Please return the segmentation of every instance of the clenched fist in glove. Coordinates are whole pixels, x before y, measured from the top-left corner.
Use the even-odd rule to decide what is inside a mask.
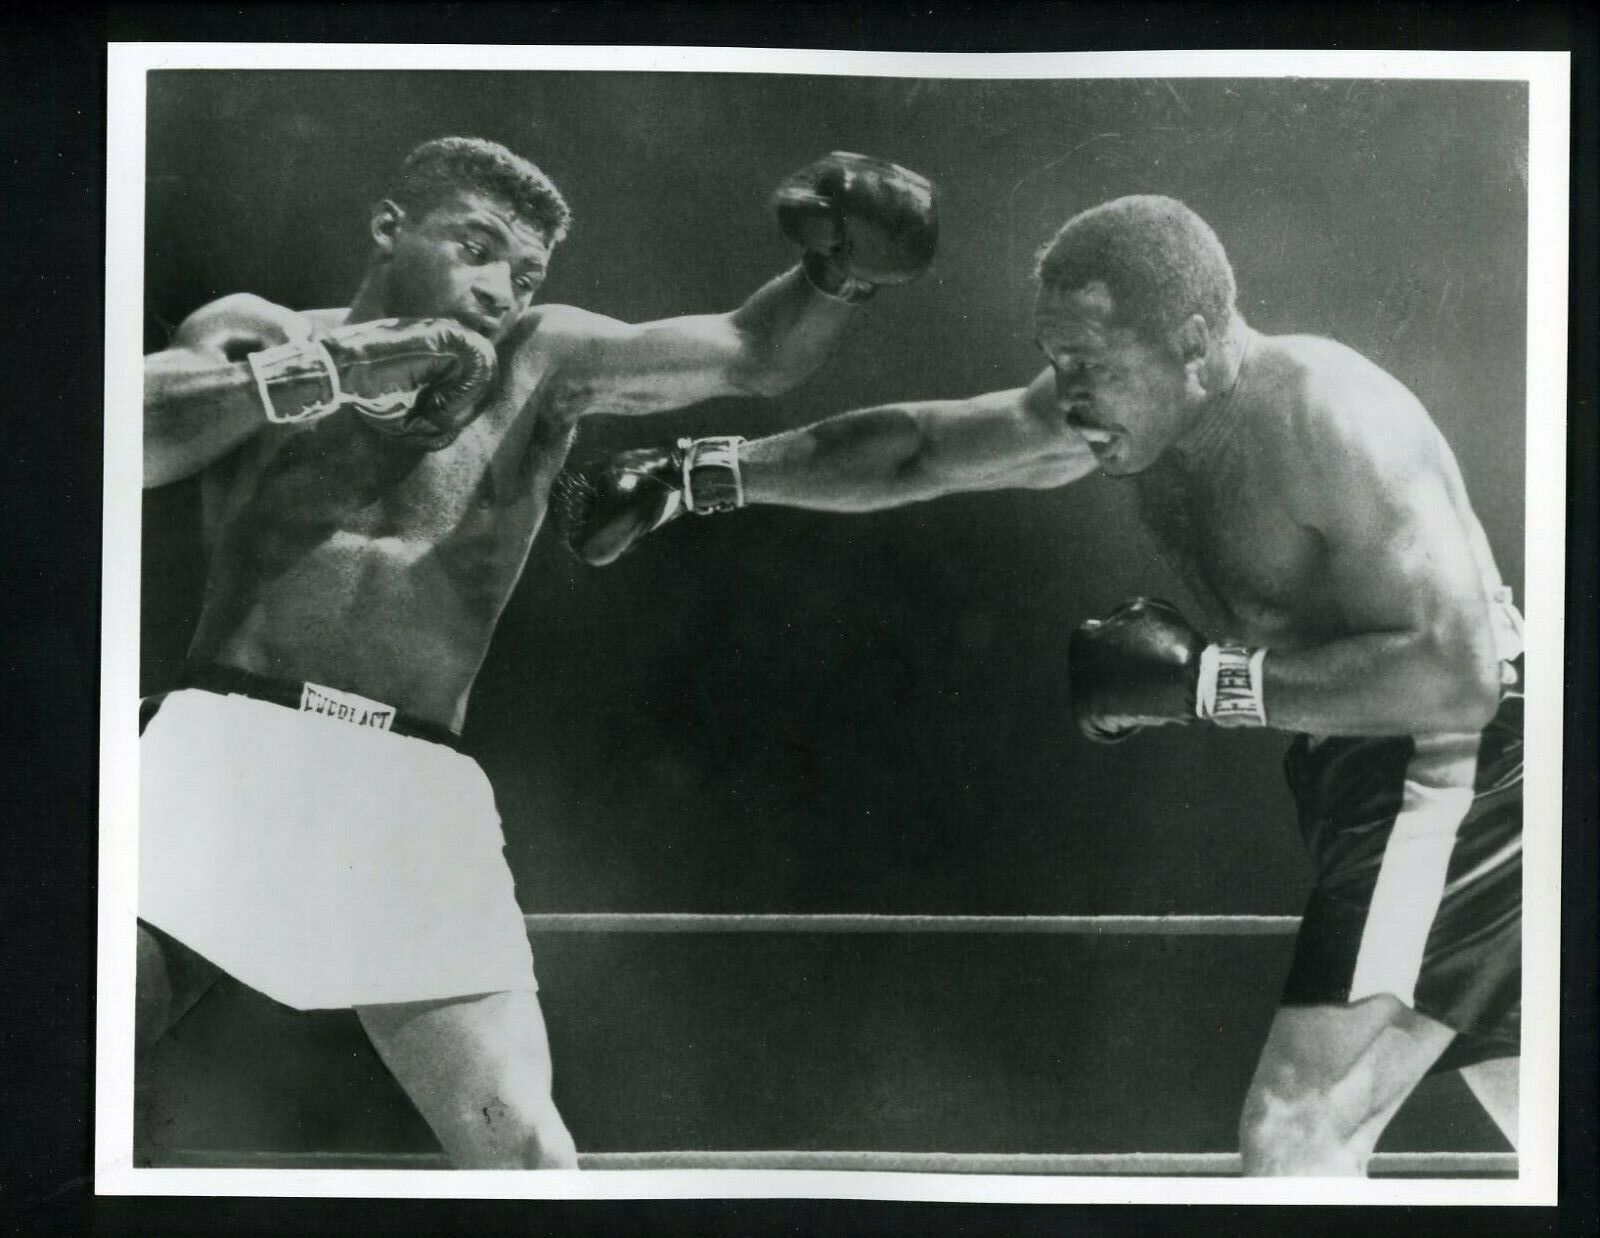
[[[315,420],[347,406],[372,429],[430,451],[447,446],[477,414],[496,376],[496,354],[489,340],[451,319],[384,319],[353,324],[306,340],[287,343],[250,354],[248,360],[267,419],[278,424]]]
[[[782,231],[806,250],[803,262],[808,276],[822,292],[849,300],[865,300],[878,286],[904,283],[919,277],[931,262],[937,249],[938,225],[934,187],[927,179],[895,163],[857,154],[835,151],[786,178],[773,195],[773,206]]]
[[[1088,620],[1073,633],[1069,645],[1069,669],[1072,709],[1082,734],[1099,742],[1117,742],[1148,726],[1203,720],[1226,726],[1265,725],[1261,669],[1266,650],[1209,643],[1170,603],[1140,598],[1120,606],[1103,620]]]
[[[557,533],[576,557],[592,566],[606,566],[633,547],[637,541],[687,511],[703,514],[731,510],[744,504],[738,454],[741,438],[721,437],[695,440],[684,438],[671,449],[651,448],[626,451],[559,474],[552,486],[550,508]]]

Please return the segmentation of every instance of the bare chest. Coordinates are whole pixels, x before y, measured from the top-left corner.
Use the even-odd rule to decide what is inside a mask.
[[[1325,578],[1325,550],[1320,536],[1294,519],[1282,490],[1282,480],[1246,456],[1229,461],[1223,470],[1194,473],[1163,462],[1137,478],[1140,518],[1165,559],[1193,593],[1216,635],[1257,642],[1304,638],[1324,622],[1333,622],[1320,582]]]
[[[429,453],[374,431],[345,410],[310,425],[267,432],[217,482],[219,494],[207,507],[214,543],[226,557],[246,560],[260,578],[326,558],[343,574],[375,570],[376,564],[430,562],[465,592],[491,608],[515,580],[544,512],[548,487],[570,444],[572,429],[530,406],[516,407],[509,396],[496,399],[446,448]],[[403,553],[362,554],[362,547],[403,549]]]

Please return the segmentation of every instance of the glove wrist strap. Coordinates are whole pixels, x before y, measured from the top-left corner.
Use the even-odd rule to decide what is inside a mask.
[[[745,501],[739,461],[739,448],[745,439],[735,436],[680,440],[678,447],[684,452],[682,470],[684,506],[690,511],[702,515],[731,511],[743,506]]]
[[[249,354],[247,360],[266,419],[273,424],[295,424],[317,419],[335,411],[346,402],[337,367],[321,340],[312,339],[272,347]],[[298,408],[294,407],[296,391],[301,394]]]
[[[801,265],[807,280],[816,292],[831,299],[856,304],[869,300],[878,291],[875,284],[854,277],[834,266],[824,254],[814,250],[805,250]]]
[[[1210,644],[1201,653],[1195,711],[1197,718],[1225,726],[1266,726],[1263,690],[1263,665],[1267,649],[1242,646]]]

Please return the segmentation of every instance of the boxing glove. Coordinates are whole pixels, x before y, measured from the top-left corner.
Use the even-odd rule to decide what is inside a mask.
[[[268,421],[290,424],[314,420],[347,407],[370,428],[425,450],[437,450],[451,443],[462,428],[475,417],[496,376],[496,354],[489,340],[451,319],[383,319],[349,325],[306,340],[287,343],[250,354],[247,359]]]
[[[1173,606],[1163,601],[1139,598],[1120,606],[1104,619],[1086,621],[1070,637],[1068,659],[1072,710],[1081,732],[1093,741],[1117,742],[1148,726],[1210,721],[1227,726],[1266,724],[1261,680],[1265,650],[1212,644]]]
[[[559,474],[552,486],[550,508],[557,534],[577,558],[592,566],[606,566],[635,546],[639,540],[687,511],[703,514],[732,510],[744,504],[738,456],[739,437],[682,439],[671,449],[649,448],[626,451]]]
[[[773,207],[781,230],[806,251],[802,262],[811,281],[828,294],[858,301],[871,295],[879,285],[903,284],[923,274],[937,250],[938,226],[935,188],[926,178],[894,163],[849,152],[833,152],[785,178],[773,195]]]

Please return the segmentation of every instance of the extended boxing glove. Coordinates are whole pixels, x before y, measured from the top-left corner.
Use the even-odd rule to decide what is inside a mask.
[[[803,261],[808,277],[824,292],[848,300],[864,300],[880,285],[900,284],[918,278],[931,262],[937,249],[938,225],[935,188],[926,178],[894,163],[849,152],[833,152],[787,177],[773,194],[773,207],[782,231],[805,250]]]
[[[496,355],[490,341],[451,319],[383,319],[343,326],[325,334],[255,352],[247,358],[268,421],[290,424],[314,420],[348,406],[368,427],[429,451],[447,446],[476,415],[496,376]]]
[[[672,449],[650,448],[626,451],[559,474],[552,486],[550,508],[557,534],[577,558],[592,566],[605,566],[627,552],[642,538],[687,511],[703,514],[732,510],[744,502],[738,455],[739,437],[720,437],[695,440],[681,439]]]
[[[1122,605],[1104,619],[1084,622],[1068,642],[1071,706],[1081,732],[1093,741],[1116,742],[1147,726],[1209,721],[1226,726],[1265,725],[1261,670],[1266,650],[1209,643],[1174,606],[1161,601],[1141,598]]]

